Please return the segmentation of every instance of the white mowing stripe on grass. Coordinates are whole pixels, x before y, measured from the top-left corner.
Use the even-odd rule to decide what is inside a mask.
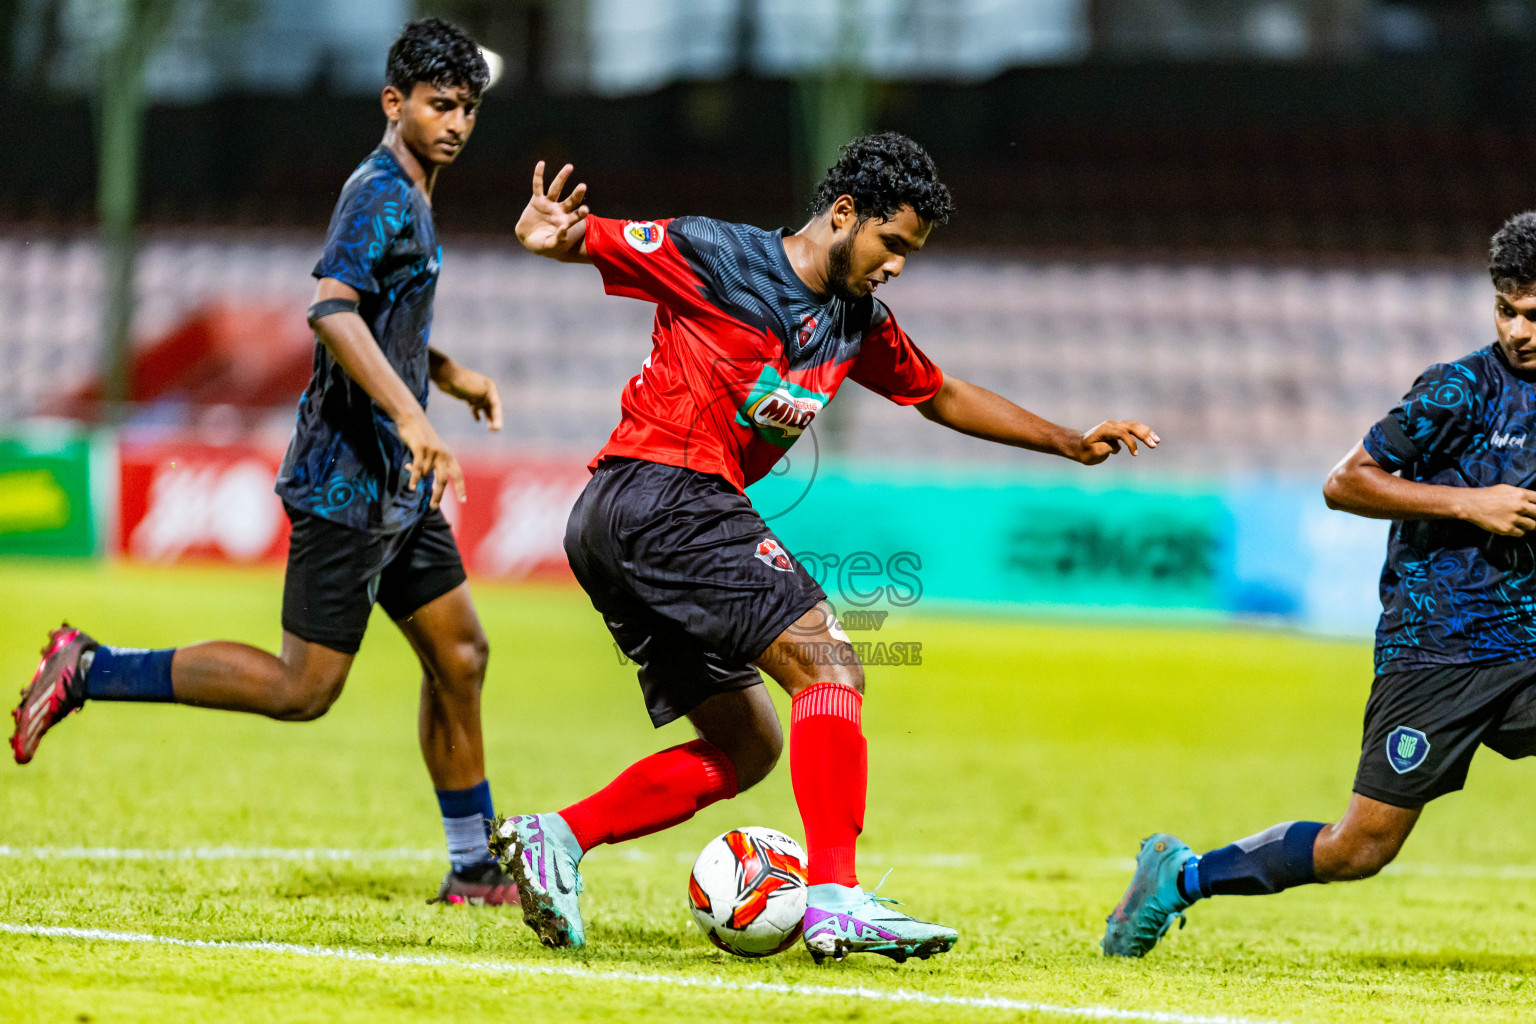
[[[1281,1024],[1277,1022],[1222,1015],[1207,1015],[1165,1011],[1145,1011],[1099,1006],[1069,1006],[999,997],[935,994],[906,989],[879,989],[860,986],[834,986],[738,981],[720,977],[695,977],[640,972],[595,970],[574,966],[466,960],[437,955],[380,954],[363,950],[273,942],[200,940],[138,933],[0,922],[0,934],[216,950],[234,950],[369,963],[393,967],[435,967],[506,976],[556,977],[587,982],[615,982],[714,991],[828,999],[846,999],[895,1004],[1027,1012],[1082,1019],[1144,1021],[1160,1024]]]
[[[221,861],[228,860],[365,863],[375,861],[437,862],[446,859],[443,851],[405,848],[363,849],[217,846],[173,849],[64,846],[0,846],[0,859],[127,861]],[[1011,860],[997,865],[976,854],[936,854],[888,856],[874,854],[861,856],[861,861],[871,867],[888,866],[943,870],[997,868],[1020,871],[1058,872],[1119,875],[1134,871],[1135,861],[1130,858],[1087,858],[1080,860],[1046,857]],[[1383,874],[1403,877],[1514,880],[1536,880],[1536,865],[1394,863],[1383,869]],[[596,855],[646,864],[656,858],[646,851],[631,848],[601,851]],[[678,853],[677,863],[692,864],[693,857]]]

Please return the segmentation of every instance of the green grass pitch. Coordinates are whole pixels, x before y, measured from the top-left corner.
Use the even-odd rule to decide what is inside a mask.
[[[1097,953],[1104,914],[1120,895],[1139,838],[1166,828],[1203,850],[1285,819],[1335,817],[1347,799],[1370,672],[1369,648],[1252,630],[1055,624],[945,617],[921,607],[892,615],[879,638],[922,642],[923,665],[870,669],[866,717],[872,776],[860,874],[918,914],[958,926],[963,939],[951,956],[900,966],[872,957],[816,969],[801,948],[765,961],[738,961],[712,949],[693,926],[685,906],[686,864],[708,838],[733,825],[764,824],[800,834],[785,764],[762,786],[667,833],[593,854],[585,864],[589,949],[573,955],[542,950],[514,912],[425,905],[443,871],[438,812],[415,746],[416,675],[404,641],[378,616],[343,697],[324,720],[300,725],[178,707],[92,704],[48,737],[31,767],[0,767],[0,1021],[437,1021],[1002,1020],[1530,1021],[1536,1009],[1536,785],[1529,766],[1481,753],[1466,790],[1432,806],[1397,866],[1370,882],[1206,902],[1144,962],[1108,962]],[[651,731],[630,668],[620,664],[598,618],[574,588],[485,586],[476,592],[494,653],[485,699],[490,779],[503,812],[555,809],[599,786],[635,757],[688,737],[684,725]],[[278,640],[279,577],[274,573],[13,563],[0,566],[0,677],[20,686],[31,675],[44,630],[65,615],[111,643],[152,647],[221,636],[270,645]],[[71,847],[227,852],[160,859],[84,858],[59,852]],[[41,927],[233,943],[217,948],[36,933]],[[360,851],[330,860],[286,860],[276,851]]]

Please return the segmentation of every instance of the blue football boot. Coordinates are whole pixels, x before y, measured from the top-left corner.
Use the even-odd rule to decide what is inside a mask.
[[[584,853],[570,829],[558,813],[511,816],[496,823],[492,848],[516,882],[525,923],[534,930],[543,944],[552,948],[581,948],[585,940],[583,923],[578,903],[582,882],[577,866]]]
[[[827,957],[839,961],[851,953],[877,953],[901,963],[910,957],[925,959],[934,954],[948,952],[958,940],[958,932],[951,928],[922,922],[891,908],[897,901],[862,891],[859,887],[820,883],[809,888],[804,923],[803,939],[816,964],[821,964]]]
[[[1185,843],[1170,834],[1156,833],[1142,842],[1132,880],[1123,898],[1106,919],[1107,925],[1101,945],[1104,953],[1110,956],[1141,957],[1148,953],[1169,930],[1176,917],[1183,928],[1184,912],[1192,903],[1181,895],[1178,885],[1179,876],[1193,853]]]

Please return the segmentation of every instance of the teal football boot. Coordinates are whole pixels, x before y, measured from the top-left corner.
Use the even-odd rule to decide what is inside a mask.
[[[1170,834],[1156,833],[1142,842],[1132,880],[1123,898],[1106,918],[1107,926],[1101,945],[1104,953],[1110,956],[1141,957],[1148,953],[1169,930],[1176,917],[1183,928],[1184,912],[1192,903],[1181,895],[1178,885],[1179,876],[1193,853],[1185,843]]]
[[[492,850],[516,881],[525,923],[534,930],[543,944],[552,948],[581,948],[585,940],[578,898],[583,889],[578,865],[583,853],[570,828],[557,813],[512,816],[497,822],[493,832]]]
[[[803,939],[815,963],[820,964],[826,959],[840,960],[852,953],[877,953],[901,963],[910,957],[925,959],[934,954],[948,952],[959,939],[954,929],[918,921],[890,907],[898,901],[863,892],[859,887],[831,884],[810,886],[804,921]]]

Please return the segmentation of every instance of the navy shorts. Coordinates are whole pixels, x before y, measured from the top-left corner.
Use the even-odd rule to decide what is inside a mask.
[[[451,530],[439,509],[430,509],[411,526],[395,533],[379,534],[350,527],[284,505],[292,525],[283,597],[282,628],[304,640],[348,654],[357,653],[375,601],[394,619],[399,621],[464,583],[467,578]]]
[[[1405,808],[1417,808],[1438,797],[1463,788],[1471,761],[1481,745],[1511,759],[1536,755],[1536,660],[1487,665],[1451,665],[1382,673],[1376,677],[1366,709],[1363,744],[1353,791],[1372,799]]]
[[[635,663],[648,712],[657,728],[687,714],[709,697],[759,684],[762,679],[751,663],[794,622],[826,598],[822,588],[788,552],[745,497],[720,476],[629,458],[608,458],[597,469],[571,511],[564,543],[572,570],[605,621],[621,652]]]

